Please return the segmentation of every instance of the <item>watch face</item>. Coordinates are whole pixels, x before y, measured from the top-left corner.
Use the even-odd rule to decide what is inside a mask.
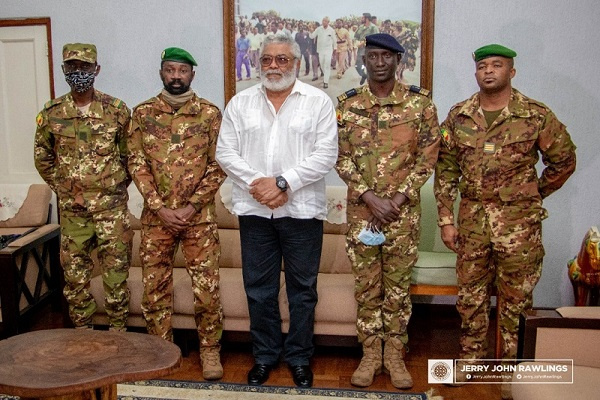
[[[278,177],[277,179],[276,177],[276,183],[277,187],[283,191],[285,191],[287,188],[287,184],[286,180],[282,177]]]

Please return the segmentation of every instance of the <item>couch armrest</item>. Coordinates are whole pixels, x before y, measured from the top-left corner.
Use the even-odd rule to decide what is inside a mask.
[[[592,318],[564,318],[555,310],[530,310],[520,315],[518,352],[517,357],[521,359],[573,359],[575,365],[591,366],[600,368],[600,319]]]
[[[8,220],[0,221],[0,228],[30,227],[41,226],[47,223],[49,218],[49,207],[52,196],[52,192],[50,188],[47,184],[31,184],[28,189],[27,196],[16,215]]]

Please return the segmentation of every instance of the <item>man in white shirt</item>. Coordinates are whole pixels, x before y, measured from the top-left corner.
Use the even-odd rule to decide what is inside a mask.
[[[253,69],[259,74],[260,72],[259,53],[262,42],[265,35],[258,32],[258,28],[254,27],[251,32],[247,36],[250,41],[250,53],[249,51],[250,61]],[[261,76],[257,75],[257,79]]]
[[[319,61],[324,79],[323,87],[327,90],[331,71],[331,64],[333,53],[337,48],[336,34],[334,29],[329,24],[329,17],[324,17],[322,21],[322,25],[318,27],[315,31],[310,34],[311,39],[317,39],[317,52],[319,57]]]
[[[313,376],[308,362],[313,352],[314,311],[317,301],[317,280],[323,236],[323,221],[326,216],[326,198],[324,177],[333,167],[337,158],[337,128],[333,102],[324,92],[296,79],[296,71],[299,67],[301,54],[298,44],[285,34],[265,37],[260,55],[261,83],[239,93],[231,99],[225,110],[217,145],[216,159],[233,182],[232,203],[234,213],[239,216],[242,257],[242,271],[248,303],[255,364],[248,374],[248,384],[260,385],[267,381],[270,372],[277,364],[281,354],[290,367],[295,384],[301,387],[312,387]],[[290,317],[289,332],[284,342],[281,330],[281,319],[278,301],[282,258],[285,263],[285,277]]]

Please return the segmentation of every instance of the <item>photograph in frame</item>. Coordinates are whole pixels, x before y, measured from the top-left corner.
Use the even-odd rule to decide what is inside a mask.
[[[324,90],[333,100],[342,93],[361,84],[361,76],[356,66],[360,53],[361,42],[354,39],[354,33],[360,29],[360,25],[368,24],[365,20],[370,18],[370,24],[380,32],[393,35],[406,50],[396,74],[397,79],[406,84],[420,86],[431,90],[433,65],[433,14],[434,0],[379,0],[368,3],[353,1],[343,2],[316,0],[305,0],[301,2],[283,2],[272,0],[224,0],[225,96],[226,102],[236,93],[260,82],[259,72],[258,47],[265,35],[273,33],[290,35],[300,45],[302,56],[297,79]],[[332,53],[328,88],[324,87],[323,69],[318,63],[317,44],[311,34],[318,26],[323,25],[326,16],[337,46],[341,51]]]

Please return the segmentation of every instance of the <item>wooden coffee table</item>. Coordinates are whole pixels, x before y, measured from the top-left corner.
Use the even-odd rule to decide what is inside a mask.
[[[122,382],[157,378],[171,373],[181,366],[181,353],[178,346],[159,337],[140,333],[68,329],[35,331],[15,336],[0,342],[0,393],[28,398],[93,399],[117,399],[117,383]]]

